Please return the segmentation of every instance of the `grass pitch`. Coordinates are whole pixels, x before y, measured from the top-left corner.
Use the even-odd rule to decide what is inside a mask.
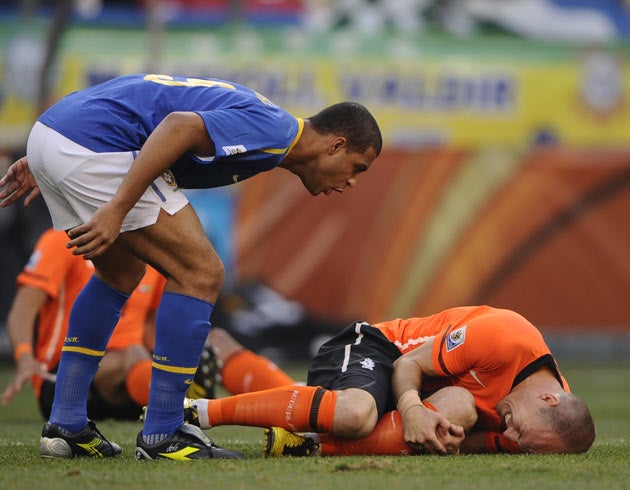
[[[281,489],[285,490],[350,488],[358,490],[449,489],[583,489],[630,489],[630,363],[589,365],[562,362],[563,370],[574,392],[587,401],[596,420],[598,436],[592,449],[584,455],[481,455],[453,457],[422,456],[410,457],[355,457],[266,459],[261,456],[263,429],[240,427],[219,427],[207,432],[218,444],[245,452],[246,459],[241,461],[217,461],[185,463],[168,461],[137,462],[133,459],[134,441],[141,424],[107,421],[99,423],[99,427],[108,437],[122,444],[124,454],[114,459],[49,460],[38,457],[38,441],[43,422],[39,415],[30,389],[24,391],[7,407],[0,407],[0,490],[37,489],[52,490],[74,488],[83,490],[98,489],[158,490],[217,489]],[[12,366],[0,366],[0,389],[4,388],[13,373]],[[291,374],[302,378],[300,368],[294,368]]]

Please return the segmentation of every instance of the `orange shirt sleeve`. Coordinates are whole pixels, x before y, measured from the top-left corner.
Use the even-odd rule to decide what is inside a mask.
[[[520,315],[509,310],[492,309],[467,319],[463,324],[451,326],[443,331],[434,344],[433,353],[433,363],[437,373],[443,376],[455,376],[470,372],[491,374],[495,382],[499,379],[509,384],[509,390],[518,373],[533,361],[550,352],[538,330],[528,321]]]
[[[38,241],[26,265],[16,280],[18,286],[28,286],[41,290],[54,299],[58,299],[60,288],[64,281],[76,258],[64,247],[68,239],[65,232],[50,229],[43,234]]]
[[[492,454],[503,453],[515,454],[522,453],[517,443],[506,438],[502,433],[494,432],[487,432],[485,435],[485,447],[488,453]]]

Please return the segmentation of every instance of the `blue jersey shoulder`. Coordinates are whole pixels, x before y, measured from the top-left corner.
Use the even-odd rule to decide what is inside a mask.
[[[203,120],[209,135],[216,148],[216,154],[211,161],[200,160],[192,155],[183,156],[172,169],[180,187],[187,187],[191,185],[209,187],[231,183],[235,180],[234,175],[240,175],[239,180],[276,166],[296,139],[301,128],[301,122],[265,97],[246,87],[218,79],[149,74],[123,76],[68,95],[41,115],[39,120],[75,142],[95,152],[138,151],[155,128],[169,113],[176,111],[196,112]],[[184,177],[194,175],[194,180]]]

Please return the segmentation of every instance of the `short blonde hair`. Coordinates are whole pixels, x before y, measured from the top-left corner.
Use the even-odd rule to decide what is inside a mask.
[[[583,453],[589,450],[595,440],[596,432],[594,420],[588,407],[584,401],[572,393],[564,392],[558,394],[559,402],[557,406],[544,408],[540,410],[539,414],[551,428],[555,434],[559,436],[563,442],[565,447],[565,453]]]

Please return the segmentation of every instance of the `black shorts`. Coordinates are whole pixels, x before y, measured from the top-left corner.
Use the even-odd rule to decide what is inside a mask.
[[[383,335],[381,331],[364,322],[356,322],[343,329],[340,333],[322,345],[313,359],[307,375],[307,384],[311,386],[320,386],[332,390],[341,390],[349,388],[357,388],[362,389],[370,393],[376,401],[379,418],[385,413],[395,409],[391,388],[391,378],[393,371],[393,363],[401,354],[397,347]]]
[[[109,418],[120,420],[137,420],[142,412],[142,407],[136,403],[130,402],[122,406],[113,406],[103,399],[92,384],[88,393],[87,408],[87,414],[89,419],[94,420],[103,420]],[[40,411],[45,420],[49,420],[53,402],[55,387],[55,382],[48,380],[44,380],[41,386],[39,401],[39,405]],[[55,373],[56,369],[51,372]]]

